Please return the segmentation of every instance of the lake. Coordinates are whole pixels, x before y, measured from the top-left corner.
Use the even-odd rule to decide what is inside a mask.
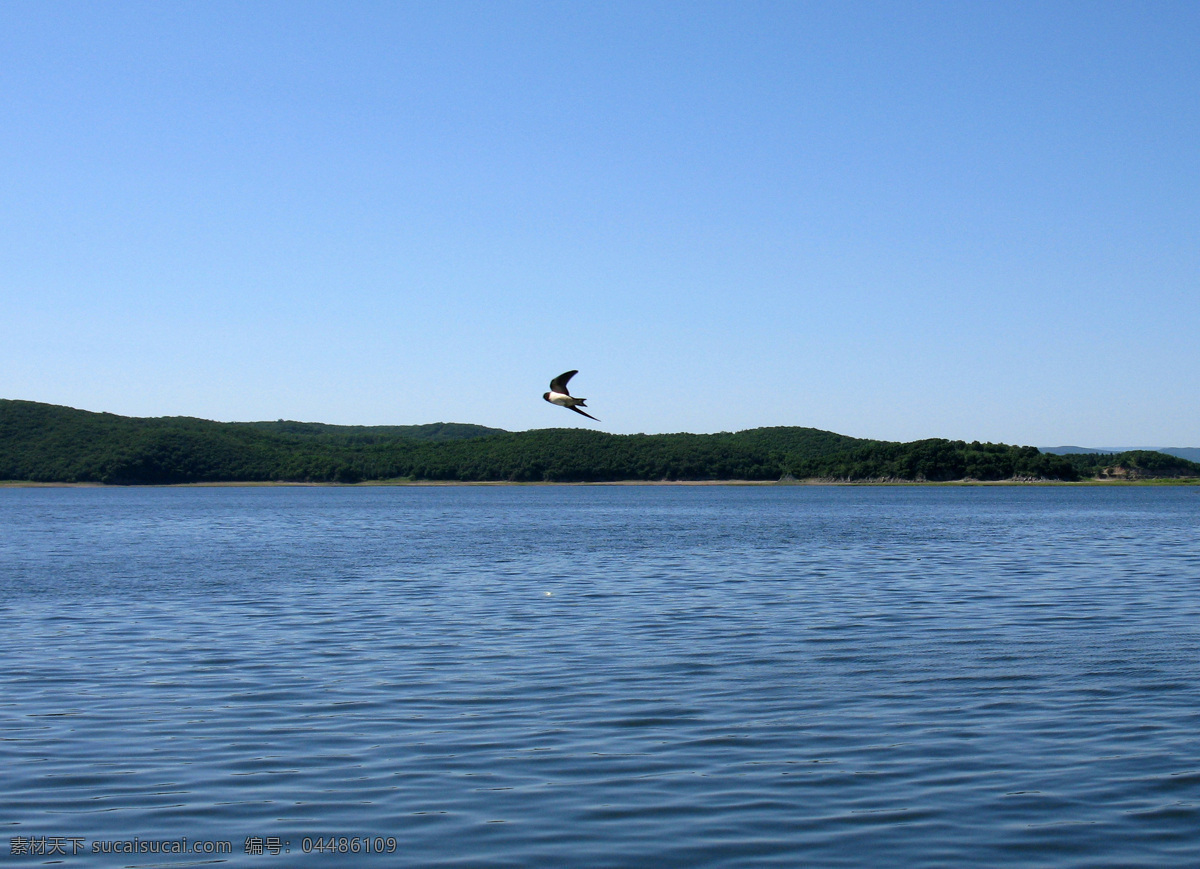
[[[125,866],[732,867],[1190,867],[1200,866],[1200,489],[1189,487],[532,486],[528,487],[0,488],[0,861],[5,865]]]

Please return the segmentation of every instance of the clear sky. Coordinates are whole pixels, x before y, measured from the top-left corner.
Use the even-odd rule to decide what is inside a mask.
[[[0,2],[0,395],[136,416],[185,415],[221,420],[294,419],[346,424],[477,423],[511,430],[577,425],[615,432],[725,431],[793,424],[894,441],[932,437],[1037,444],[1200,446],[1200,2],[762,2],[69,2]],[[540,400],[553,375],[575,368],[572,392],[586,397],[599,425]]]

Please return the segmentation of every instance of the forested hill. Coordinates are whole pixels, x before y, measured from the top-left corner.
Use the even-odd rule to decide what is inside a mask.
[[[397,426],[351,426],[279,420],[272,422],[231,423],[227,425],[249,427],[276,434],[308,436],[317,439],[324,437],[332,441],[377,442],[397,438],[438,441],[481,437],[487,435],[504,433],[504,430],[471,424],[457,423],[437,423]],[[194,422],[207,422],[202,420],[190,420]]]
[[[714,434],[615,435],[577,428],[509,432],[466,424],[444,423],[416,426],[342,426],[293,422],[221,423],[185,417],[133,418],[23,401],[0,400],[0,480],[129,484],[208,482],[355,482],[373,480],[576,482],[688,480],[776,480],[785,479],[945,481],[967,479],[989,481],[1019,479],[1075,480],[1100,476],[1128,478],[1200,476],[1200,464],[1153,452],[1059,456],[1040,453],[1036,448],[933,439],[904,443],[864,440],[809,428],[780,427]]]

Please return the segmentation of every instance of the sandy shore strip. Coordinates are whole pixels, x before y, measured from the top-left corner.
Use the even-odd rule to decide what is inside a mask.
[[[778,481],[742,480],[672,480],[646,481],[640,480],[580,482],[538,481],[478,481],[394,480],[364,481],[356,483],[277,481],[232,481],[155,484],[107,484],[95,482],[64,482],[0,481],[0,488],[97,488],[110,489],[163,488],[290,487],[297,488],[446,487],[503,487],[558,486],[595,487],[611,486],[628,487],[711,487],[715,486],[736,487],[813,486],[846,487],[863,486],[918,487],[1101,486],[1200,486],[1199,478],[1153,478],[1136,480],[1100,479],[1073,481],[1047,480],[1012,480],[984,481],[967,479],[950,481],[870,480],[846,480],[814,479]]]

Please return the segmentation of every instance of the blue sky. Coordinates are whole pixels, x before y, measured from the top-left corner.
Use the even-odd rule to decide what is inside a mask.
[[[514,430],[579,425],[615,432],[730,431],[766,425],[800,425],[889,440],[943,437],[1028,444],[1200,445],[1200,4],[1193,3],[305,2],[72,3],[8,1],[0,19],[0,395],[136,416],[187,415],[221,420],[294,419],[349,424],[471,422]],[[600,426],[541,401],[551,377],[570,368]]]

